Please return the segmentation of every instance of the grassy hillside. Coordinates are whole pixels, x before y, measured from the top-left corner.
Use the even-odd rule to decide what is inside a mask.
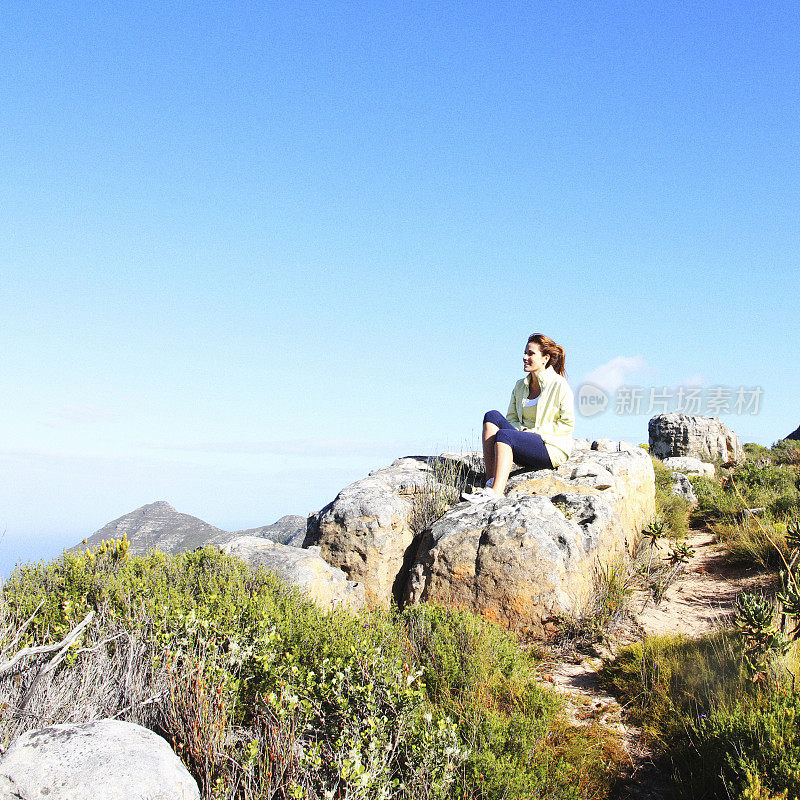
[[[425,605],[401,614],[325,614],[266,574],[211,549],[175,556],[130,557],[124,540],[107,543],[95,551],[68,554],[56,562],[19,569],[2,589],[3,657],[26,646],[58,642],[92,611],[94,618],[58,668],[32,686],[34,668],[0,680],[0,718],[4,747],[20,732],[51,723],[115,716],[143,724],[166,736],[199,783],[205,798],[598,798],[607,795],[614,770],[612,745],[596,732],[571,730],[560,720],[558,700],[534,682],[534,661],[511,636],[469,614]]]

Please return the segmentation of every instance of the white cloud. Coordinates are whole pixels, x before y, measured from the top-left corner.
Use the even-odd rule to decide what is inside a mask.
[[[584,377],[583,382],[594,384],[610,392],[615,390],[628,382],[628,376],[637,373],[646,372],[650,369],[644,358],[640,355],[634,356],[618,356],[601,365]]]

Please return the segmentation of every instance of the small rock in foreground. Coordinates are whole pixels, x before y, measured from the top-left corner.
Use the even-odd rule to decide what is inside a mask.
[[[146,728],[124,721],[106,719],[82,724],[55,725],[26,733],[15,739],[0,762],[0,799],[12,798],[61,800],[199,800],[200,794],[194,779],[164,739]]]

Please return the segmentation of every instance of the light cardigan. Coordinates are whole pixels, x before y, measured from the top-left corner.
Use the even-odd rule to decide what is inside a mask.
[[[573,393],[566,380],[549,366],[538,374],[541,393],[536,407],[535,425],[531,428],[523,425],[523,401],[529,396],[531,374],[518,381],[514,388],[506,417],[516,429],[538,433],[542,437],[553,466],[557,467],[568,459],[572,449],[572,436],[574,428],[574,400]]]

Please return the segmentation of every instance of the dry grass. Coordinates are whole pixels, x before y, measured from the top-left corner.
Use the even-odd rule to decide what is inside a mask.
[[[459,502],[461,494],[477,479],[479,466],[470,454],[451,457],[447,456],[431,457],[425,483],[414,496],[411,523],[412,530],[418,534],[427,530],[453,506]]]

